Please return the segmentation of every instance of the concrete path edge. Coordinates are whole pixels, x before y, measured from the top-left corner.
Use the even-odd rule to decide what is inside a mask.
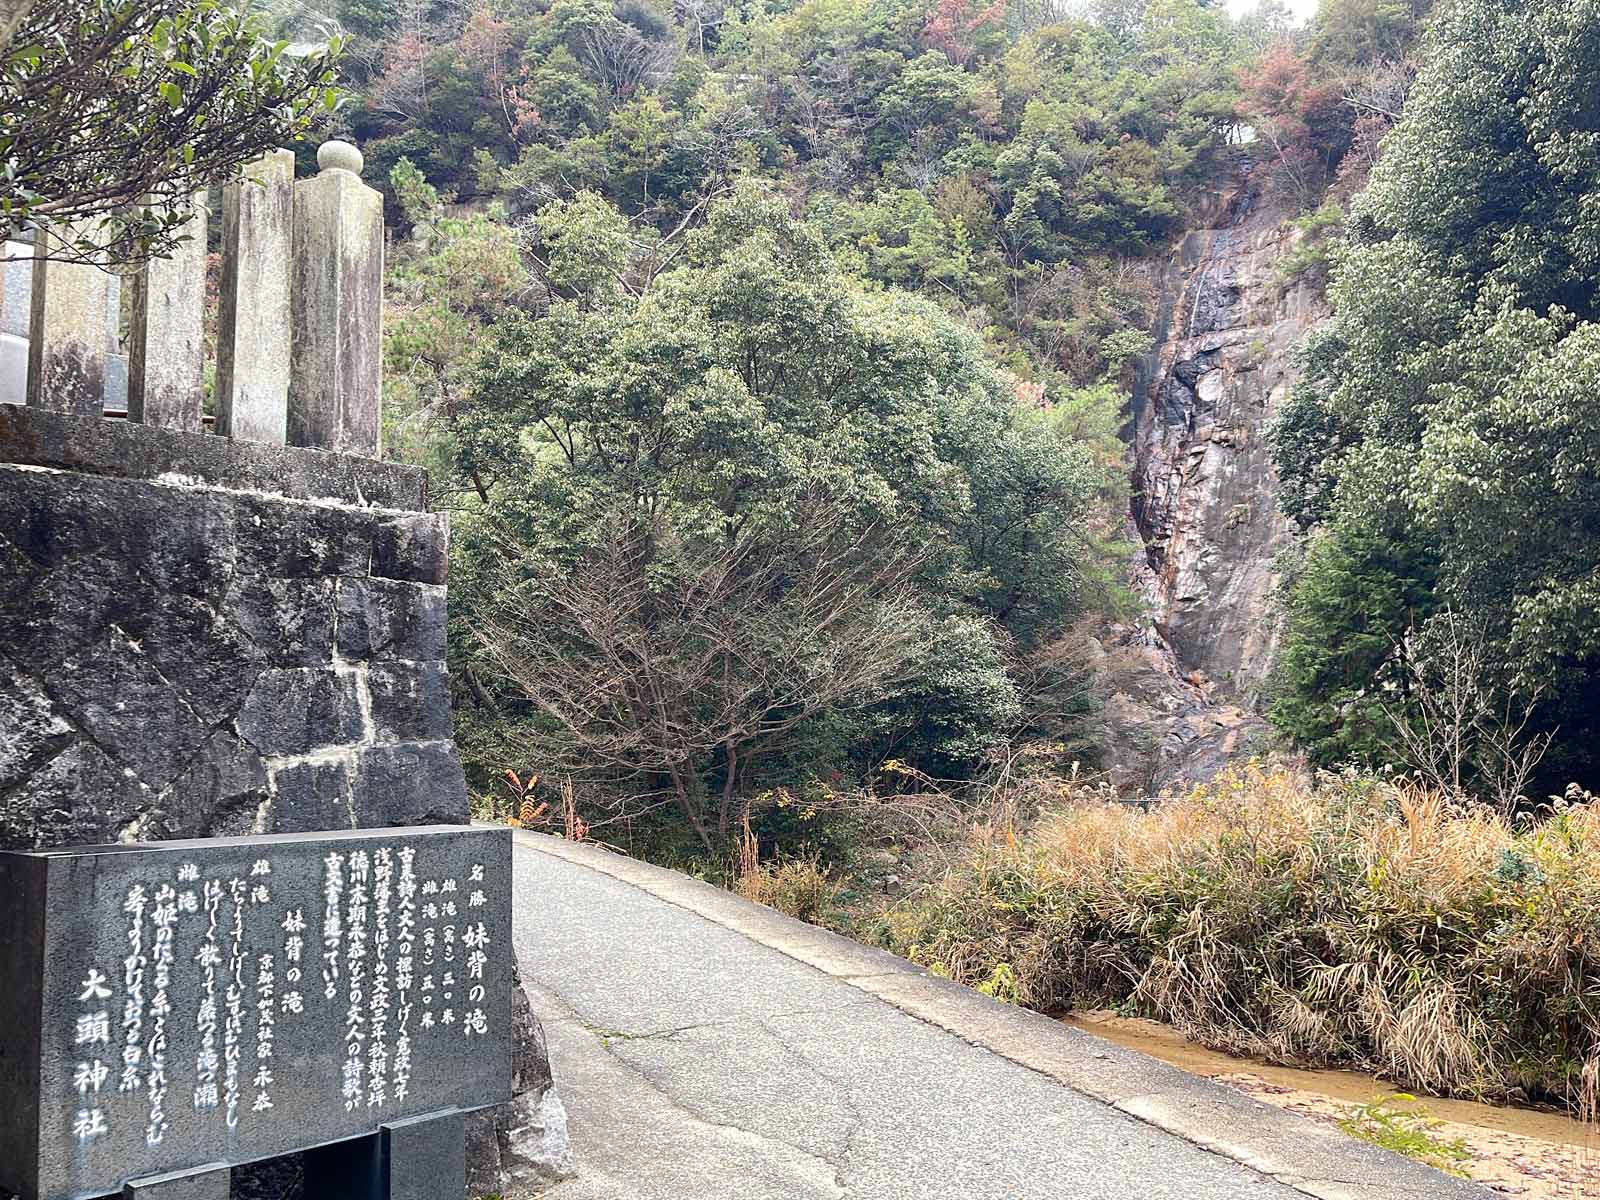
[[[618,880],[844,982],[906,1014],[1113,1107],[1134,1118],[1251,1169],[1317,1200],[1428,1200],[1454,1198],[1483,1200],[1494,1193],[1300,1116],[1253,1100],[1234,1090],[933,975],[902,958],[786,916],[704,882],[594,846],[518,830],[514,837],[522,847],[578,864]]]

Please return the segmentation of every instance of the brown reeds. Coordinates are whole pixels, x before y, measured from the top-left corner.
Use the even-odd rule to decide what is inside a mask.
[[[1579,1109],[1593,1091],[1600,1022],[1600,810],[1579,794],[1515,825],[1491,809],[1456,804],[1435,792],[1354,775],[1327,776],[1310,783],[1294,773],[1250,765],[1149,811],[1089,799],[1045,814],[1026,837],[987,830],[942,881],[899,905],[888,922],[895,948],[963,982],[982,987],[1001,977],[1016,1000],[1045,1011],[1112,1004],[1134,1007],[1209,1045],[1285,1063],[1353,1066],[1378,1072],[1410,1089],[1493,1097],[1524,1091]]]

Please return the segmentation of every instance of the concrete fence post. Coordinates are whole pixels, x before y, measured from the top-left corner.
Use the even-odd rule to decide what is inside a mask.
[[[381,448],[383,217],[381,193],[361,182],[362,156],[353,144],[332,140],[318,150],[319,175],[295,184],[293,346],[288,432],[289,443],[378,458]]]
[[[207,253],[205,195],[201,193],[176,203],[190,214],[183,230],[190,237],[169,258],[151,261],[141,269],[134,283],[132,324],[130,334],[128,408],[130,421],[197,433],[202,428],[205,352],[203,336]]]
[[[108,305],[108,273],[89,263],[63,260],[75,254],[74,245],[86,236],[93,237],[96,223],[40,228],[35,236],[33,265],[28,376],[26,404],[72,415],[103,416],[107,354],[114,336]]]
[[[232,438],[281,444],[286,440],[291,332],[291,265],[293,258],[294,154],[286,149],[271,152],[245,169],[244,177],[224,188],[223,250],[216,391],[216,432]]]

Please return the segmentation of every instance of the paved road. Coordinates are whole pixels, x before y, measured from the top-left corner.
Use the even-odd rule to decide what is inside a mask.
[[[677,876],[585,847],[519,833],[516,859],[517,949],[532,1002],[545,1024],[558,1089],[567,1107],[581,1177],[552,1189],[551,1200],[724,1200],[1299,1200],[1308,1194],[1332,1198],[1485,1196],[1393,1156],[1385,1155],[1090,1037],[930,978],[905,964]],[[1127,1097],[1126,1111],[1062,1082],[1075,1072]],[[1169,1133],[1171,1113],[1206,1130],[1243,1126],[1221,1136]]]

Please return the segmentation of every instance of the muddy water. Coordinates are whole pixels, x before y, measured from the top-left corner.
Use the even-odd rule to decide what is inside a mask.
[[[1348,1071],[1308,1070],[1273,1066],[1251,1060],[1237,1058],[1196,1045],[1171,1028],[1157,1022],[1098,1011],[1067,1015],[1064,1022],[1130,1049],[1147,1054],[1193,1074],[1216,1078],[1246,1073],[1275,1086],[1311,1093],[1358,1105],[1391,1095],[1400,1089],[1371,1075]],[[1428,1097],[1418,1102],[1436,1119],[1518,1134],[1545,1141],[1600,1150],[1600,1136],[1580,1122],[1554,1112],[1497,1106],[1469,1101]]]
[[[1471,1156],[1463,1172],[1500,1193],[1532,1200],[1600,1200],[1600,1131],[1558,1113],[1423,1096],[1414,1104],[1391,1102],[1390,1107],[1418,1110],[1437,1125],[1432,1134],[1443,1140],[1460,1139]],[[1353,1106],[1392,1096],[1398,1088],[1371,1075],[1349,1071],[1301,1070],[1238,1058],[1194,1044],[1169,1027],[1153,1021],[1121,1017],[1102,1010],[1063,1016],[1064,1023],[1195,1074],[1214,1078],[1255,1098],[1330,1123],[1348,1116]]]

